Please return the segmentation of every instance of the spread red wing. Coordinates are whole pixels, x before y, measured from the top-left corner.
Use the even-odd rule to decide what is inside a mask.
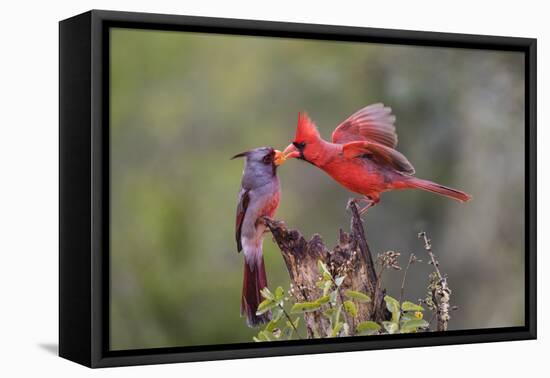
[[[415,173],[414,167],[412,165],[403,154],[393,149],[375,142],[363,141],[355,141],[343,145],[343,153],[344,157],[349,159],[354,158],[370,156],[375,161],[382,165],[388,166],[400,172],[410,175]]]
[[[395,117],[391,112],[391,108],[384,106],[381,102],[364,107],[352,115],[338,126],[334,131],[332,135],[332,142],[339,144],[355,141],[366,140],[372,141],[391,148],[395,148],[398,140],[394,125],[395,121]]]
[[[237,248],[238,252],[242,251],[241,237],[241,233],[242,225],[246,212],[249,202],[249,190],[241,189],[239,196],[239,201],[237,206],[236,219],[235,238],[236,236]]]

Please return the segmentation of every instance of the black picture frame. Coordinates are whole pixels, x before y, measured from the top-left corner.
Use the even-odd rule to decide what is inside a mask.
[[[536,39],[335,26],[137,13],[93,10],[60,22],[59,82],[60,168],[59,283],[59,356],[90,367],[99,367],[240,358],[440,345],[534,339],[537,331],[536,304]],[[112,26],[147,29],[330,40],[494,50],[521,52],[525,54],[525,205],[525,268],[525,327],[518,327],[391,335],[315,340],[298,340],[277,342],[177,347],[120,351],[109,350],[109,136],[108,130],[109,84],[109,30]]]

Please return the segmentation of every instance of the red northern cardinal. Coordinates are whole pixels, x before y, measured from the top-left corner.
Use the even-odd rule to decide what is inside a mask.
[[[364,196],[363,200],[367,203],[361,212],[378,203],[382,192],[399,189],[421,189],[464,202],[470,200],[471,196],[461,191],[412,176],[416,171],[404,155],[396,150],[397,140],[394,123],[395,118],[390,109],[379,102],[359,110],[339,125],[332,134],[332,143],[322,139],[316,126],[307,115],[300,112],[294,141],[283,151],[283,160],[290,158],[299,158],[308,162],[323,170],[340,184],[349,190]]]
[[[236,229],[235,233],[238,252],[243,250],[244,256],[244,272],[241,305],[241,316],[245,315],[247,319],[247,324],[252,327],[269,321],[271,314],[267,312],[259,316],[256,313],[258,306],[263,300],[260,291],[267,286],[267,280],[262,252],[263,242],[263,237],[266,227],[261,218],[265,216],[273,217],[279,205],[280,193],[280,187],[277,175],[277,168],[283,161],[281,152],[269,147],[262,147],[235,155],[232,159],[239,157],[245,157],[245,163],[238,200],[236,216]]]

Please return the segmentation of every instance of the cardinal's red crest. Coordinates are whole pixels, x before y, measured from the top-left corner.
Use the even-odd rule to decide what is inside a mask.
[[[299,142],[314,140],[320,137],[318,130],[315,124],[309,117],[306,113],[299,112],[298,116],[298,120],[295,138],[294,141]]]

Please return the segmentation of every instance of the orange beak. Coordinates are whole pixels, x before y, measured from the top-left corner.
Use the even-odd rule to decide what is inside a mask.
[[[300,156],[300,153],[293,144],[290,144],[290,145],[286,147],[284,151],[275,150],[275,157],[274,162],[276,166],[279,166],[283,164],[289,159],[296,158]]]
[[[277,166],[279,166],[285,163],[286,159],[284,153],[279,150],[275,150],[274,163]]]
[[[300,153],[293,144],[290,144],[290,145],[286,147],[284,151],[275,150],[275,157],[274,162],[276,166],[279,166],[283,164],[289,159],[296,158],[300,156]]]

